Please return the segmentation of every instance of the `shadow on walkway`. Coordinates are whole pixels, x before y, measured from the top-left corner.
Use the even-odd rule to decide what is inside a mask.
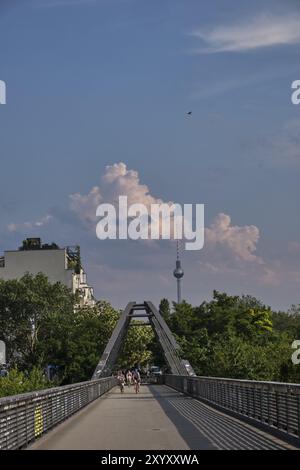
[[[169,418],[174,423],[182,437],[187,442],[191,449],[206,449],[235,450],[284,450],[294,448],[291,445],[237,419],[214,409],[207,405],[191,397],[182,394],[165,386],[160,386],[150,385],[149,389],[164,411]],[[199,434],[203,436],[200,442],[199,438]],[[176,409],[177,413],[173,413]]]

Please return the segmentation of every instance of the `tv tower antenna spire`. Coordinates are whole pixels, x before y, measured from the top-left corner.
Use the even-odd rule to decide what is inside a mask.
[[[177,242],[177,246],[176,248],[177,252],[176,263],[176,267],[174,271],[173,272],[174,277],[177,279],[177,302],[180,303],[181,303],[182,299],[181,298],[181,280],[184,275],[184,272],[181,266],[180,256],[179,243],[180,243],[178,239]]]

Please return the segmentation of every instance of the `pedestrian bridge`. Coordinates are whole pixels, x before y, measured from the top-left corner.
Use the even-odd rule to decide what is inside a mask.
[[[139,304],[131,301],[122,313],[90,381],[0,399],[0,449],[49,449],[142,450],[259,449],[287,449],[300,447],[300,385],[194,376],[188,362],[181,359],[178,345],[160,313],[150,301]],[[156,385],[143,384],[139,394],[135,394],[133,388],[127,388],[122,395],[112,374],[121,346],[132,320],[141,317],[152,327],[162,349],[171,374],[161,377]]]
[[[142,384],[140,394],[136,394],[133,387],[125,387],[125,393],[121,394],[115,379],[111,377],[58,388],[0,399],[0,449],[56,450],[60,449],[99,450],[188,450],[214,449],[251,450],[277,450],[298,448],[299,438],[299,400],[300,386],[288,384],[197,377],[175,376],[164,376],[161,384]]]
[[[163,450],[240,449],[262,449],[275,450],[291,448],[288,444],[234,418],[214,409],[207,405],[173,390],[166,386],[142,386],[140,394],[136,395],[132,387],[121,394],[118,389],[114,389],[102,399],[98,400],[32,445],[28,449],[53,450],[71,449],[132,450]]]

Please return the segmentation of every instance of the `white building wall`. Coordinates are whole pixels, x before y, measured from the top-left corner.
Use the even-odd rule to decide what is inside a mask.
[[[39,250],[17,251],[5,251],[5,267],[0,268],[0,278],[7,280],[21,278],[26,272],[35,275],[41,272],[46,275],[51,283],[60,282],[73,290],[73,269],[67,269],[66,260],[66,254],[65,249],[59,249],[55,250]]]

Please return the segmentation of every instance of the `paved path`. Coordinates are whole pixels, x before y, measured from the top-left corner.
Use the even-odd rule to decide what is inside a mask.
[[[253,427],[214,409],[190,397],[185,396],[165,386],[141,386],[141,391],[137,396],[132,389],[127,389],[122,396],[118,389],[114,389],[105,396],[97,400],[35,442],[29,449],[48,450],[72,449],[89,450],[159,450],[242,449],[288,449],[293,447]]]

